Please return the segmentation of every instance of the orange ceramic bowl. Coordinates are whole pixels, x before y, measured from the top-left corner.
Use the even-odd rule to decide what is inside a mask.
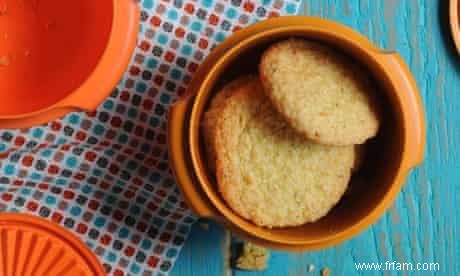
[[[188,203],[198,215],[214,219],[226,225],[230,230],[262,245],[285,250],[307,250],[328,247],[350,238],[367,228],[379,218],[392,203],[400,190],[410,169],[422,161],[425,142],[425,124],[421,100],[413,77],[398,54],[381,51],[371,44],[367,39],[348,27],[323,19],[308,17],[282,17],[261,22],[236,33],[217,47],[205,61],[190,84],[187,95],[176,103],[170,111],[169,126],[169,142],[172,166],[178,182]],[[203,113],[213,95],[222,85],[240,75],[249,73],[256,74],[261,54],[270,44],[291,37],[299,37],[327,44],[348,55],[367,69],[375,84],[384,111],[384,119],[378,137],[369,142],[368,150],[363,167],[353,178],[348,192],[327,216],[317,222],[295,227],[270,229],[257,226],[239,216],[228,206],[220,195],[214,179],[207,169],[200,130]]]
[[[135,46],[140,12],[136,0],[80,0],[71,2],[58,0],[1,0],[0,8],[0,128],[21,128],[41,124],[60,117],[69,112],[82,110],[93,111],[111,91],[120,79],[128,64]]]

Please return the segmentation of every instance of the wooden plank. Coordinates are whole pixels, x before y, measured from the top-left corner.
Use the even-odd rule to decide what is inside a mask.
[[[170,275],[175,276],[183,276],[188,275],[193,276],[216,275],[226,275],[225,271],[229,271],[227,263],[225,260],[228,250],[229,244],[226,240],[226,235],[224,230],[217,224],[209,221],[201,220],[193,226],[193,227],[186,243],[184,247],[181,251],[180,255]]]
[[[441,269],[440,275],[460,275],[460,218],[457,209],[460,202],[460,150],[458,146],[460,142],[460,57],[455,53],[447,25],[447,1],[400,0],[306,0],[305,5],[306,14],[329,18],[350,26],[369,37],[375,44],[385,49],[398,51],[409,65],[418,83],[426,109],[427,121],[427,149],[424,163],[410,174],[402,192],[398,197],[394,205],[375,225],[352,240],[330,249],[300,254],[292,254],[274,251],[267,271],[261,273],[234,271],[236,276],[255,275],[318,275],[320,268],[329,267],[333,275],[369,275],[355,270],[354,262],[431,262],[439,262]],[[216,228],[212,235],[195,230],[175,268],[173,275],[221,275],[225,273],[224,253],[221,252],[225,232]],[[392,272],[386,271],[385,275],[430,275],[435,273],[430,271]],[[314,264],[316,268],[313,274],[307,274],[308,264]],[[215,248],[209,246],[210,240],[215,240]]]

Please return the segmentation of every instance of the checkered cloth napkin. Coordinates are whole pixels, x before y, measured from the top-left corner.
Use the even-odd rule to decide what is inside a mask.
[[[183,94],[194,72],[212,48],[233,32],[256,21],[285,14],[296,14],[301,0],[138,0],[142,12],[137,46],[131,63],[121,82],[94,114],[74,113],[46,125],[24,130],[0,131],[0,210],[33,214],[60,224],[83,240],[99,258],[108,273],[114,275],[164,275],[168,273],[182,246],[195,219],[188,209],[175,185],[168,163],[168,155],[166,143],[166,115],[168,108],[178,96]]]

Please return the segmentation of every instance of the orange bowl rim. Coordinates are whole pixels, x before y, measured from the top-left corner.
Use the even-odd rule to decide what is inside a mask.
[[[450,22],[451,30],[454,42],[457,50],[460,55],[460,1],[458,0],[450,0]]]

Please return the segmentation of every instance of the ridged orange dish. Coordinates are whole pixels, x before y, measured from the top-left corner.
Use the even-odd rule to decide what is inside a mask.
[[[19,275],[30,276],[51,276],[55,275],[78,276],[101,276],[106,275],[102,266],[94,254],[78,239],[61,227],[54,223],[35,217],[29,215],[4,213],[0,215],[0,253],[2,257],[0,259],[0,275],[5,276],[15,276]]]

